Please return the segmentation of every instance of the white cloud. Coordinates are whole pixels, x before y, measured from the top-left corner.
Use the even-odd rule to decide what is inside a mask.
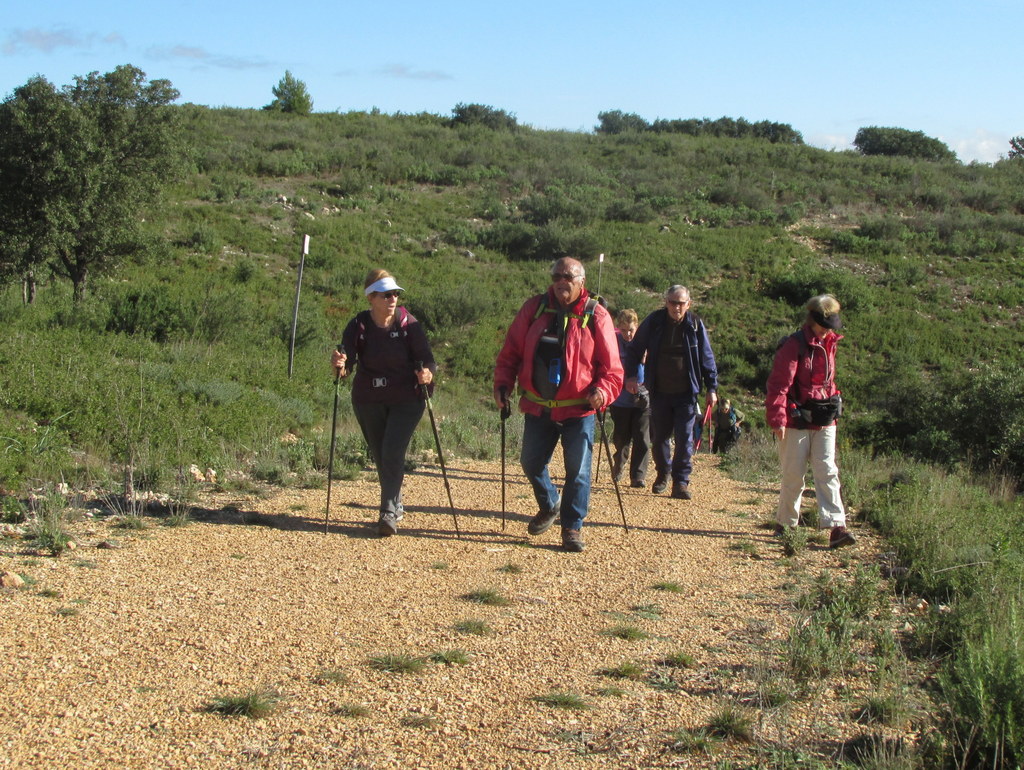
[[[976,129],[972,137],[950,140],[946,140],[948,145],[955,151],[959,159],[964,162],[978,161],[986,163],[992,163],[1007,155],[1009,151],[1009,136],[994,133],[985,129]]]
[[[385,75],[391,77],[406,79],[427,80],[433,80],[437,81],[454,79],[449,74],[434,70],[426,70],[420,71],[412,69],[406,65],[396,64],[392,64],[384,67],[378,70],[377,74]]]
[[[12,55],[28,50],[50,53],[60,48],[74,48],[83,47],[87,44],[79,37],[67,30],[57,29],[46,31],[38,28],[23,30],[14,30],[3,44],[2,48],[4,55]]]

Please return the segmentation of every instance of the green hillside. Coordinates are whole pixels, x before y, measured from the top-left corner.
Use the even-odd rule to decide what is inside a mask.
[[[606,296],[612,309],[652,310],[669,283],[687,283],[713,335],[724,390],[755,410],[776,340],[796,325],[808,295],[833,291],[848,311],[841,383],[850,407],[850,435],[862,446],[916,451],[943,462],[957,461],[929,427],[899,420],[906,409],[935,411],[938,389],[957,392],[956,376],[989,365],[1016,366],[1023,339],[1018,317],[1024,296],[1024,164],[1013,160],[986,166],[829,152],[797,144],[652,132],[589,134],[464,125],[436,115],[318,114],[303,117],[281,113],[189,107],[179,109],[189,149],[189,171],[146,216],[147,251],[105,275],[92,277],[82,306],[71,308],[67,283],[45,284],[34,307],[22,307],[17,286],[10,287],[0,310],[9,333],[3,343],[5,434],[48,420],[53,439],[103,460],[117,459],[126,429],[104,411],[111,391],[136,393],[143,415],[119,399],[134,421],[144,416],[154,469],[189,463],[239,468],[277,450],[276,439],[289,430],[319,446],[328,393],[326,355],[345,321],[363,305],[360,281],[370,267],[385,266],[407,287],[406,305],[426,324],[442,364],[441,409],[452,410],[451,395],[459,394],[458,420],[470,423],[451,440],[456,451],[486,455],[476,427],[492,417],[472,407],[486,402],[491,364],[505,327],[524,297],[544,287],[548,261],[561,254],[579,255],[589,267],[589,285]],[[287,345],[302,234],[312,237],[303,283],[295,376],[287,379]],[[968,427],[948,442],[968,447],[974,460],[1020,464],[996,438]]]

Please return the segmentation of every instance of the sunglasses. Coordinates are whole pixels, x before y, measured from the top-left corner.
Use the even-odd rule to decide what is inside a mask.
[[[674,306],[684,306],[689,304],[689,300],[679,301],[667,300],[667,304]]]
[[[386,292],[378,292],[377,295],[383,298],[387,299],[396,298],[400,296],[398,291],[390,291]]]
[[[564,273],[552,273],[551,276],[552,282],[564,281],[568,282],[572,282],[576,280],[579,276],[574,274]]]

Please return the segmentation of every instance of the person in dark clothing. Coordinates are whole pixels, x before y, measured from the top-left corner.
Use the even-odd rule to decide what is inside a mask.
[[[402,494],[407,450],[425,407],[420,386],[431,387],[436,366],[426,335],[420,323],[398,303],[399,293],[404,291],[386,270],[369,271],[363,289],[371,308],[357,314],[345,328],[340,349],[332,353],[332,365],[343,378],[355,369],[352,391],[353,410],[376,466],[381,489],[378,534],[385,536],[396,534],[404,513]]]
[[[609,408],[614,425],[612,442],[614,447],[612,474],[617,481],[621,480],[628,460],[630,484],[632,488],[643,488],[650,459],[651,442],[650,435],[650,403],[649,396],[643,384],[643,363],[638,368],[638,391],[635,395],[624,389]],[[619,312],[616,317],[616,336],[621,360],[625,358],[626,346],[633,338],[637,330],[639,320],[635,310],[627,309]]]
[[[658,495],[666,490],[671,477],[673,498],[691,500],[689,485],[692,468],[694,424],[698,416],[697,399],[702,389],[707,389],[706,404],[711,409],[717,402],[717,369],[707,330],[702,320],[690,311],[690,295],[686,286],[672,285],[664,294],[665,307],[649,314],[640,325],[634,338],[627,347],[625,367],[627,391],[637,393],[639,389],[638,377],[640,362],[646,359],[645,372],[646,387],[651,397],[651,418],[654,460],[657,474],[651,491]],[[669,444],[674,439],[674,455]]]
[[[714,420],[715,430],[711,449],[715,453],[725,453],[733,447],[741,434],[741,425],[745,418],[745,414],[734,407],[729,399],[723,399],[714,413]]]

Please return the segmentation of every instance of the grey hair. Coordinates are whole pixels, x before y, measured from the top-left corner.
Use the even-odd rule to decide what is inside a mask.
[[[688,300],[690,299],[690,293],[687,287],[683,285],[678,284],[674,284],[669,287],[665,292],[664,297],[666,300],[673,294],[679,291],[684,292]]]
[[[579,266],[579,273],[578,277],[584,280],[586,275],[585,268],[581,261],[571,257],[565,256],[557,259],[552,262],[549,269],[549,272],[554,272],[558,264],[566,260],[571,260]]]

